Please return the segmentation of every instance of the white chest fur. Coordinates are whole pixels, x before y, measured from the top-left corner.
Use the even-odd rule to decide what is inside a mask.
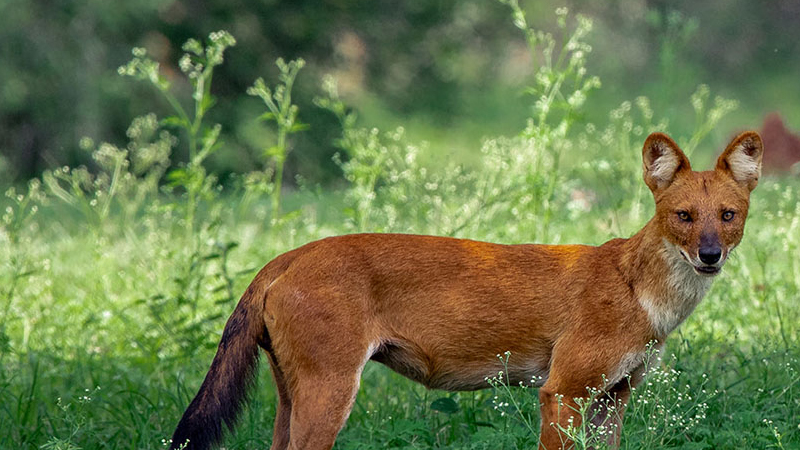
[[[650,292],[644,292],[640,295],[639,302],[646,312],[653,328],[657,335],[665,336],[671,332],[687,318],[706,294],[712,282],[712,278],[698,274],[694,270],[680,255],[678,248],[672,244],[664,241],[664,248],[661,254],[666,264],[668,273],[663,284]]]

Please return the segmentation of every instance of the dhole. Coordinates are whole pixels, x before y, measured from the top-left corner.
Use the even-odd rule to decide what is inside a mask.
[[[539,392],[542,418],[539,449],[572,447],[555,425],[566,425],[578,398],[587,398],[587,386],[602,389],[604,401],[595,397],[594,423],[612,426],[611,445],[618,445],[621,412],[643,371],[643,353],[650,340],[661,342],[692,312],[742,237],[750,198],[760,176],[763,147],[759,134],[749,131],[736,137],[720,156],[713,171],[695,172],[677,144],[664,134],[654,133],[645,140],[643,151],[643,178],[655,197],[656,214],[638,233],[627,239],[614,239],[598,247],[582,245],[504,245],[441,237],[385,234],[349,235],[318,240],[279,256],[265,266],[250,284],[226,325],[217,352],[203,384],[180,421],[172,439],[172,449],[188,441],[189,449],[205,449],[222,439],[223,424],[232,428],[254,377],[260,347],[266,350],[279,397],[271,450],[330,449],[351,411],[365,364],[372,359],[432,389],[473,390],[487,387],[486,379],[502,368],[496,355],[510,350],[508,374],[513,383],[542,379]],[[608,401],[617,402],[618,413],[608,414]]]

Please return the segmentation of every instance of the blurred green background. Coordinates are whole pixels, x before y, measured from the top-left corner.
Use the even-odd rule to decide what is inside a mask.
[[[339,131],[335,119],[312,103],[324,74],[336,75],[344,101],[358,110],[363,124],[389,128],[402,121],[412,139],[430,141],[437,152],[465,160],[478,151],[480,138],[519,131],[533,100],[520,93],[533,70],[522,34],[511,25],[506,6],[492,1],[282,0],[241,1],[221,0],[139,0],[128,2],[93,0],[0,0],[0,179],[3,185],[18,183],[59,165],[92,165],[90,154],[79,149],[81,136],[122,145],[131,118],[153,110],[164,118],[170,108],[152,87],[118,75],[117,68],[129,60],[132,46],[145,47],[189,104],[190,87],[176,66],[187,38],[202,38],[218,28],[230,31],[238,41],[215,74],[213,93],[218,100],[209,121],[222,123],[224,146],[206,165],[225,180],[230,174],[253,170],[261,150],[275,141],[270,127],[256,120],[264,106],[244,92],[258,76],[276,80],[275,58],[303,58],[308,62],[295,89],[301,120],[313,126],[294,139],[285,178],[290,184],[297,173],[314,183],[329,184],[342,176],[331,158]],[[765,113],[780,111],[790,128],[800,128],[800,2],[792,0],[757,1],[733,0],[723,2],[622,0],[608,3],[581,0],[566,2],[524,1],[532,27],[554,32],[553,9],[564,6],[594,19],[588,68],[604,82],[587,109],[587,121],[603,121],[611,108],[642,94],[648,96],[659,115],[671,119],[669,133],[679,133],[693,124],[687,99],[699,83],[707,83],[715,94],[741,101],[739,109],[711,134],[708,156],[737,130],[760,127]],[[187,157],[178,150],[172,165]]]

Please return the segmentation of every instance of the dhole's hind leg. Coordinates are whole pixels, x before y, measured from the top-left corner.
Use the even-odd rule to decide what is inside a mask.
[[[290,389],[287,378],[273,354],[269,353],[269,358],[272,374],[276,384],[279,400],[274,427],[273,440],[270,450],[297,450],[301,449],[320,450],[332,448],[336,437],[350,414],[358,390],[361,372],[366,361],[339,374],[329,373],[305,373],[296,371],[292,371],[294,382]]]
[[[299,379],[292,393],[291,423],[290,440],[288,448],[292,450],[328,450],[332,448],[337,435],[345,423],[351,411],[359,385],[360,369],[346,374],[320,374],[316,377],[306,376]]]
[[[288,392],[281,399],[288,397],[287,407],[280,409],[276,422],[276,437],[285,438],[285,414],[289,414],[288,450],[330,450],[350,413],[359,386],[361,371],[375,350],[378,337],[364,317],[369,317],[362,298],[355,296],[343,296],[330,286],[337,286],[338,280],[329,280],[317,277],[311,279],[300,269],[288,272],[272,285],[268,298],[266,323],[270,334],[274,360]],[[273,444],[273,450],[283,450]]]
[[[291,399],[289,393],[284,374],[278,365],[273,353],[268,352],[269,361],[272,375],[276,385],[278,397],[278,403],[274,426],[273,438],[270,450],[288,450],[290,435],[290,422],[292,407]]]

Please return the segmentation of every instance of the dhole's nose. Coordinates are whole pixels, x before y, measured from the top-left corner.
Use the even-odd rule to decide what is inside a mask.
[[[702,262],[706,264],[711,265],[716,263],[720,260],[721,256],[721,249],[715,246],[713,247],[701,247],[699,250],[699,257]]]

